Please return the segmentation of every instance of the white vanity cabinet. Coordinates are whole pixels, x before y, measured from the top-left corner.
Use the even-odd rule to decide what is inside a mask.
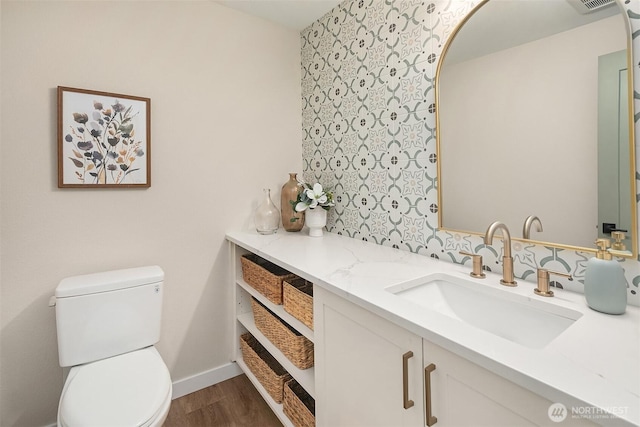
[[[507,426],[581,426],[598,425],[632,427],[640,425],[638,372],[640,309],[629,306],[624,317],[606,316],[586,308],[583,296],[566,292],[551,301],[540,301],[552,312],[578,311],[581,317],[546,347],[530,348],[492,334],[397,297],[389,290],[415,283],[436,274],[466,277],[469,268],[330,233],[317,240],[301,233],[279,233],[265,237],[253,232],[232,232],[227,235],[230,245],[234,310],[233,359],[246,371],[239,348],[238,337],[249,330],[315,400],[316,425],[320,427],[425,426],[428,422],[436,427]],[[249,252],[255,253],[314,283],[314,322],[312,330],[269,301],[242,280],[240,256]],[[250,299],[253,295],[279,317],[314,342],[315,368],[300,371],[258,332],[253,321]],[[534,299],[533,284],[522,283],[518,288],[501,289],[498,275],[489,272],[486,282],[476,284]],[[275,404],[248,371],[247,373],[286,426],[292,425],[282,413],[282,405]],[[599,336],[602,345],[594,346],[591,337]],[[565,410],[565,420],[550,419]]]
[[[328,291],[315,287],[314,292],[314,326],[316,341],[316,365],[318,402],[316,408],[317,426],[368,426],[421,426],[423,418],[423,390],[421,377],[422,365],[422,342],[421,338]]]
[[[315,289],[314,311],[315,315],[317,391],[320,401],[317,411],[318,426],[394,426],[481,427],[558,426],[548,415],[549,407],[554,403],[412,333],[328,291]],[[572,418],[569,412],[561,425],[572,426],[596,425],[585,420]]]
[[[431,415],[437,419],[436,427],[458,427],[463,426],[486,427],[549,426],[595,426],[596,424],[582,418],[571,418],[571,408],[560,408],[559,411],[565,410],[566,419],[561,420],[559,412],[555,422],[550,418],[549,409],[554,403],[447,350],[424,339],[423,345],[424,366],[436,366],[430,373],[425,372],[425,398],[431,400]],[[426,393],[430,385],[430,394]]]

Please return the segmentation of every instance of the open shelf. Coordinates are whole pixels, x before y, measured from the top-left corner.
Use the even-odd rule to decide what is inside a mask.
[[[289,373],[311,396],[315,398],[315,382],[314,378],[315,372],[314,367],[302,370],[298,368],[270,341],[259,331],[254,322],[253,313],[245,313],[238,316],[237,319],[265,348]]]
[[[263,295],[240,278],[238,278],[236,282],[244,290],[259,301],[275,314],[308,339],[313,342],[314,340],[314,335],[313,331],[300,321],[288,313],[283,306],[274,304]]]
[[[282,305],[275,304],[245,281],[242,276],[241,256],[251,252],[229,241],[231,258],[230,271],[233,281],[234,318],[233,327],[233,349],[232,358],[247,376],[285,427],[294,427],[292,422],[284,413],[282,404],[276,403],[244,362],[238,338],[245,332],[251,333],[260,343],[307,392],[315,400],[315,371],[314,367],[302,370],[297,367],[267,338],[259,331],[255,323],[250,299],[254,298],[261,303],[282,320],[310,341],[314,342],[314,334],[313,330],[287,312]]]

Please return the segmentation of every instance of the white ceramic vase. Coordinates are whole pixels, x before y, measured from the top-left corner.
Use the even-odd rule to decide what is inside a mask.
[[[318,207],[313,209],[307,209],[305,216],[305,224],[309,229],[309,237],[323,237],[323,229],[326,225],[327,221],[327,211],[322,208]]]

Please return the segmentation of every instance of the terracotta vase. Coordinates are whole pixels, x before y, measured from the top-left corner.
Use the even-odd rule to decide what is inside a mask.
[[[323,229],[326,225],[327,221],[327,211],[320,207],[312,209],[307,209],[306,218],[306,224],[309,229],[309,237],[323,237]]]
[[[289,173],[289,179],[283,186],[281,192],[281,214],[283,227],[286,231],[293,232],[300,231],[303,227],[305,220],[305,216],[304,212],[296,212],[292,203],[296,201],[299,193],[303,191],[303,187],[296,179],[297,173]]]

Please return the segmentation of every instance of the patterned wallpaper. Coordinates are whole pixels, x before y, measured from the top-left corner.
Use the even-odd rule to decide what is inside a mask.
[[[501,272],[502,243],[496,238],[494,245],[485,246],[480,236],[438,231],[437,162],[436,152],[434,79],[439,58],[448,36],[478,2],[457,0],[346,0],[301,33],[302,59],[302,75],[303,175],[306,182],[319,182],[334,189],[337,204],[330,212],[328,230],[332,232],[453,262],[470,265],[471,259],[458,253],[463,250],[481,254],[488,269]],[[556,286],[582,293],[586,262],[593,254],[517,242],[513,242],[514,274],[522,280],[536,281],[536,267],[571,273],[578,280],[556,279]],[[621,259],[629,287],[629,303],[639,305],[640,261]],[[626,10],[634,31],[640,31],[640,0],[623,0],[618,3]],[[637,82],[635,87],[636,135],[640,110]],[[640,37],[633,33],[634,58],[640,50]],[[634,80],[640,83],[640,65],[634,64]]]

